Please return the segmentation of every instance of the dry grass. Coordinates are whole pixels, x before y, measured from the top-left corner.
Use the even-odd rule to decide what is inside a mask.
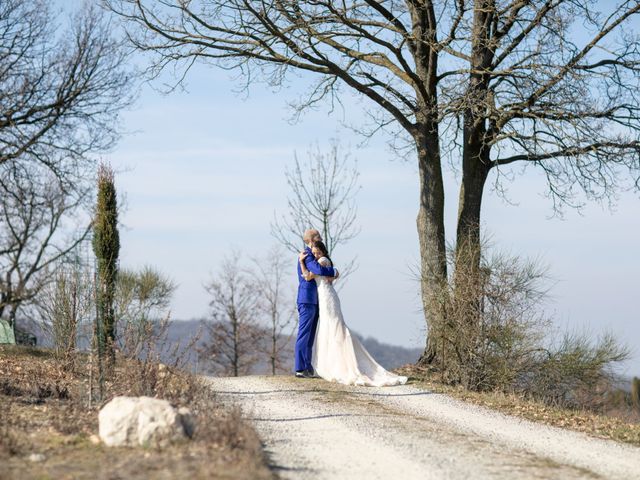
[[[458,399],[477,405],[494,409],[503,413],[554,426],[579,431],[600,438],[608,439],[640,446],[640,415],[630,410],[608,410],[608,414],[550,406],[538,401],[514,393],[490,392],[477,392],[468,390],[461,386],[452,386],[436,380],[436,374],[430,374],[426,369],[409,365],[396,370],[396,373],[407,376],[416,387],[426,389],[433,392],[446,394]]]
[[[195,377],[162,365],[121,358],[117,359],[113,380],[107,383],[105,402],[117,395],[148,395],[164,398],[179,406],[186,406],[192,410],[198,424],[193,440],[165,449],[131,448],[110,448],[92,441],[98,430],[97,415],[101,405],[94,402],[89,406],[89,384],[86,356],[77,357],[73,368],[62,368],[51,350],[0,345],[0,458],[3,479],[85,478],[95,480],[120,478],[169,479],[187,478],[191,479],[232,478],[261,479],[274,478],[266,464],[260,441],[255,432],[242,418],[239,411],[218,406],[214,393]],[[44,461],[30,461],[29,456],[34,453],[44,455]]]

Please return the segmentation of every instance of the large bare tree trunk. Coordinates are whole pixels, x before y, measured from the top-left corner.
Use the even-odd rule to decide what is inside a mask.
[[[457,311],[463,315],[468,334],[473,337],[472,332],[479,333],[482,320],[481,309],[484,294],[483,277],[481,269],[482,247],[480,235],[480,225],[483,189],[489,172],[488,151],[479,140],[484,133],[484,128],[480,127],[470,131],[468,136],[465,128],[465,139],[463,159],[463,174],[460,191],[453,278],[453,303]]]
[[[441,296],[444,292],[443,288],[447,279],[447,273],[444,220],[444,192],[437,125],[434,124],[427,128],[427,133],[419,133],[416,138],[418,158],[420,185],[420,198],[417,225],[420,246],[421,268],[421,292],[424,311],[427,322],[427,341],[425,350],[419,361],[420,364],[431,364],[437,361],[437,346],[438,332],[446,319]]]
[[[474,17],[472,34],[471,71],[469,75],[469,83],[465,103],[463,126],[463,138],[462,181],[460,190],[456,245],[457,257],[461,249],[469,249],[464,254],[465,260],[472,262],[472,270],[479,268],[480,256],[480,224],[481,204],[484,185],[491,167],[490,148],[486,143],[487,131],[487,116],[493,107],[490,94],[488,70],[494,55],[491,45],[490,33],[495,11],[495,0],[482,0],[474,3]]]
[[[454,270],[453,274],[454,278],[453,304],[456,310],[463,318],[471,343],[475,342],[474,335],[480,332],[482,297],[481,252],[480,224],[483,190],[491,166],[490,155],[490,148],[487,141],[488,115],[492,110],[492,105],[487,72],[493,58],[493,52],[490,47],[490,32],[495,10],[494,0],[485,0],[474,3],[474,19],[472,36],[471,69],[467,91],[464,101],[466,104],[463,113],[463,137],[462,178],[459,197]],[[465,355],[464,348],[457,351],[458,355]],[[470,381],[463,373],[462,383]]]
[[[425,349],[417,364],[438,364],[438,344],[443,325],[446,320],[443,299],[444,289],[447,279],[447,269],[444,220],[444,190],[441,164],[438,113],[438,51],[434,47],[437,42],[437,19],[432,2],[422,5],[409,2],[408,8],[412,21],[412,31],[414,38],[418,40],[412,48],[412,52],[416,65],[416,75],[420,80],[416,88],[417,107],[415,129],[412,134],[416,145],[419,171],[419,208],[417,220],[421,265],[421,292],[423,307],[427,328],[427,337]]]
[[[463,157],[463,172],[459,198],[458,218],[456,236],[456,251],[462,248],[467,248],[476,251],[469,258],[479,267],[480,256],[480,226],[482,199],[484,187],[490,168],[488,148],[484,147],[478,137],[484,134],[484,128],[476,128],[465,140],[465,145]]]

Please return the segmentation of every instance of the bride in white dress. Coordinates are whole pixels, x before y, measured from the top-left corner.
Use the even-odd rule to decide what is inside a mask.
[[[376,362],[356,337],[352,335],[344,321],[339,298],[331,280],[326,277],[313,275],[306,267],[304,261],[308,253],[302,252],[300,256],[300,262],[304,278],[308,281],[315,279],[317,284],[318,294],[319,316],[314,343],[312,359],[312,364],[316,374],[326,380],[349,385],[376,386],[386,386],[403,384],[407,382],[407,377],[396,375],[386,370]],[[332,266],[325,245],[321,242],[315,242],[311,252],[322,266]]]

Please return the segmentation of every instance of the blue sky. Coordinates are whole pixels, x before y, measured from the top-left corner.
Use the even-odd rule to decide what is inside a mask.
[[[340,292],[347,324],[358,332],[392,344],[423,347],[426,331],[420,309],[418,284],[411,276],[411,267],[418,263],[418,243],[415,223],[418,195],[418,181],[416,164],[399,160],[386,148],[384,134],[358,149],[362,138],[343,126],[342,121],[357,124],[363,120],[361,103],[347,96],[344,108],[331,115],[324,108],[305,114],[300,122],[291,125],[288,102],[295,101],[306,86],[302,77],[276,93],[260,83],[252,87],[248,96],[235,94],[236,84],[228,72],[197,66],[188,77],[187,90],[164,95],[145,85],[134,108],[123,115],[123,127],[129,132],[115,149],[104,157],[118,170],[117,185],[124,198],[121,263],[129,268],[152,264],[179,283],[171,309],[176,320],[208,315],[208,300],[203,284],[214,274],[224,255],[236,248],[252,256],[264,256],[274,241],[268,231],[274,212],[284,212],[288,193],[283,169],[292,163],[295,151],[301,158],[313,143],[328,149],[331,138],[338,138],[359,161],[362,189],[358,197],[360,235],[333,257],[336,263],[358,254],[360,266]],[[622,192],[614,210],[590,202],[581,214],[567,209],[564,219],[552,218],[551,202],[543,196],[546,182],[532,169],[509,184],[510,205],[487,191],[483,206],[483,224],[499,248],[519,255],[541,257],[557,281],[547,308],[559,328],[615,333],[634,349],[634,357],[627,365],[627,374],[640,375],[640,330],[636,298],[640,264],[637,252],[640,244],[640,197],[636,192]],[[446,224],[449,240],[454,232],[459,181],[453,172],[446,172]],[[291,258],[291,281],[295,280],[295,258]]]

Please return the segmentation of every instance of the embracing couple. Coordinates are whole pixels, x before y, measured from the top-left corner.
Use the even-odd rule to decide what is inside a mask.
[[[332,263],[318,230],[310,229],[304,232],[303,240],[307,247],[299,254],[298,269],[299,284],[297,302],[299,317],[299,328],[295,348],[295,377],[310,378],[318,376],[329,381],[350,385],[382,386],[404,384],[408,377],[399,376],[387,371],[374,360],[361,343],[350,331],[345,324],[338,295],[332,283],[339,275]]]

